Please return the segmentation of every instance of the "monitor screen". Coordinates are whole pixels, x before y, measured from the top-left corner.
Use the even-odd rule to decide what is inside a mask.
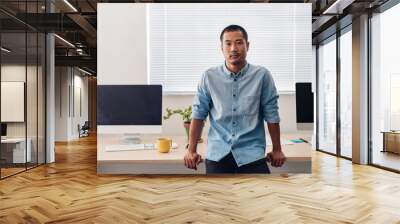
[[[1,136],[7,136],[7,124],[3,123],[1,123]]]
[[[97,90],[97,119],[98,125],[162,125],[162,85],[98,85]]]
[[[296,111],[297,123],[313,123],[314,115],[313,95],[312,88],[312,84],[310,83],[296,83]]]

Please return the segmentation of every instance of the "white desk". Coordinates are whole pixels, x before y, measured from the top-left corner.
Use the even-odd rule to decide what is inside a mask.
[[[105,146],[111,144],[120,144],[120,136],[116,135],[103,135],[99,134],[97,141],[97,173],[100,174],[205,174],[205,167],[204,162],[199,165],[197,170],[188,169],[184,165],[183,159],[185,152],[186,140],[186,136],[169,136],[179,145],[178,149],[174,149],[168,153],[160,153],[156,150],[124,151],[111,152],[105,151]],[[291,145],[282,145],[283,150],[287,158],[286,164],[279,168],[270,167],[272,173],[311,173],[311,144],[307,143],[298,143]],[[142,137],[143,143],[153,143],[159,135],[147,135]],[[294,134],[282,134],[283,139],[305,138],[304,134]],[[199,143],[197,151],[205,159],[206,143]],[[266,150],[268,152],[272,150],[272,146],[268,146]]]
[[[25,138],[7,138],[5,139],[1,139],[2,148],[3,147],[9,147],[9,146],[13,147],[12,150],[12,157],[13,155],[12,163],[25,163],[25,159],[27,158],[27,162],[31,162],[31,148],[32,142],[30,138],[27,138],[27,146],[25,151]],[[6,149],[2,149],[3,152]]]

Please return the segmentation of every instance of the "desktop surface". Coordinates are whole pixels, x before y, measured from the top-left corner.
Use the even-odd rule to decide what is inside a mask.
[[[150,150],[157,150],[156,144],[154,143],[127,143],[123,144],[114,144],[105,146],[105,151],[108,152],[130,151]],[[171,149],[176,149],[178,148],[178,144],[174,142],[173,142],[171,146]]]
[[[163,136],[170,138],[180,146],[175,149],[171,149],[170,153],[161,153],[156,150],[134,150],[109,152],[105,150],[107,145],[116,145],[120,144],[120,135],[113,135],[101,134],[97,144],[97,161],[99,174],[139,174],[205,174],[205,169],[204,162],[200,164],[198,170],[192,170],[185,167],[183,160],[186,150],[187,139],[186,136]],[[304,142],[281,146],[287,158],[287,168],[279,168],[277,172],[303,173],[307,173],[311,172],[311,144]],[[146,135],[142,137],[142,144],[148,144],[155,143],[156,139],[161,135]],[[205,159],[207,144],[205,139],[204,143],[198,143],[197,152]],[[287,139],[308,138],[301,134],[292,133],[294,134],[283,134],[282,138]],[[272,146],[267,146],[266,153],[272,151]],[[288,165],[293,163],[294,166]]]
[[[121,144],[119,135],[105,135],[98,139],[97,151],[98,149],[97,160],[100,161],[134,161],[139,160],[158,161],[169,160],[182,161],[185,153],[187,142],[186,136],[169,136],[173,141],[177,143],[178,147],[172,150],[168,153],[161,153],[156,150],[124,150],[112,152],[106,150],[107,146],[112,145],[124,145]],[[283,150],[288,160],[306,161],[311,160],[311,145],[308,143],[296,143],[292,144],[282,145]],[[143,135],[141,144],[155,144],[156,139],[161,135]],[[207,146],[207,141],[204,137],[204,143],[199,143],[197,149],[198,152],[204,159]],[[304,137],[304,135],[298,134],[284,134],[281,138],[288,139],[295,139]],[[268,145],[266,148],[266,153],[272,150],[272,146]]]
[[[111,146],[114,147],[120,145],[128,145],[122,143],[121,140],[120,135],[98,134],[102,137],[98,138],[97,149],[97,158],[98,162],[119,161],[147,161],[155,163],[159,161],[183,161],[183,157],[186,149],[185,148],[187,140],[186,141],[186,136],[169,136],[177,146],[176,148],[172,148],[169,153],[160,153],[154,147],[154,150],[120,150],[108,151],[107,147]],[[150,135],[143,135],[141,138],[142,142],[139,144],[155,144],[157,139],[161,136],[159,135],[148,134]],[[198,145],[199,152],[205,151],[204,143]]]

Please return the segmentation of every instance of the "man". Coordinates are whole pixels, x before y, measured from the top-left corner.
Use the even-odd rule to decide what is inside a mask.
[[[197,140],[201,132],[202,124],[209,113],[210,126],[206,159],[206,173],[271,173],[266,162],[270,161],[272,166],[281,167],[285,161],[285,157],[281,149],[278,107],[277,103],[278,95],[272,76],[266,68],[247,63],[246,57],[249,46],[247,33],[244,28],[237,25],[230,25],[223,30],[220,35],[221,47],[225,60],[224,65],[208,69],[202,76],[194,100],[188,150],[184,158],[185,166],[192,169],[197,169],[197,165],[202,162],[202,158],[197,152]],[[264,119],[268,124],[268,128],[273,145],[273,150],[265,156],[265,149],[266,145],[264,123]]]

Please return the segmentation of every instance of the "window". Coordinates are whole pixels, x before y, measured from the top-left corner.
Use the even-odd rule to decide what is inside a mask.
[[[352,31],[350,25],[349,30],[343,32],[340,37],[340,133],[341,139],[340,137],[341,148],[340,146],[341,155],[352,159]]]
[[[374,14],[371,20],[372,47],[371,52],[372,67],[371,78],[371,119],[372,155],[372,163],[378,165],[397,170],[400,170],[399,142],[400,136],[400,102],[399,98],[400,92],[400,64],[398,60],[398,54],[400,51],[400,34],[397,28],[400,20],[400,3],[387,10],[378,14]]]
[[[318,105],[319,103],[318,110],[319,117],[318,120],[318,146],[321,150],[332,153],[336,154],[336,135],[336,92],[337,94],[336,87],[336,54],[336,35],[331,38],[327,42],[320,45],[318,49],[318,63],[319,67],[318,74]]]
[[[311,43],[311,4],[180,4],[147,4],[148,26],[148,79],[150,84],[162,84],[165,92],[195,92],[199,78],[206,69],[223,64],[224,60],[220,47],[219,35],[223,28],[231,24],[238,24],[248,31],[250,46],[247,58],[249,63],[264,66],[270,70],[274,78],[278,91],[295,91],[295,82],[312,82]]]

